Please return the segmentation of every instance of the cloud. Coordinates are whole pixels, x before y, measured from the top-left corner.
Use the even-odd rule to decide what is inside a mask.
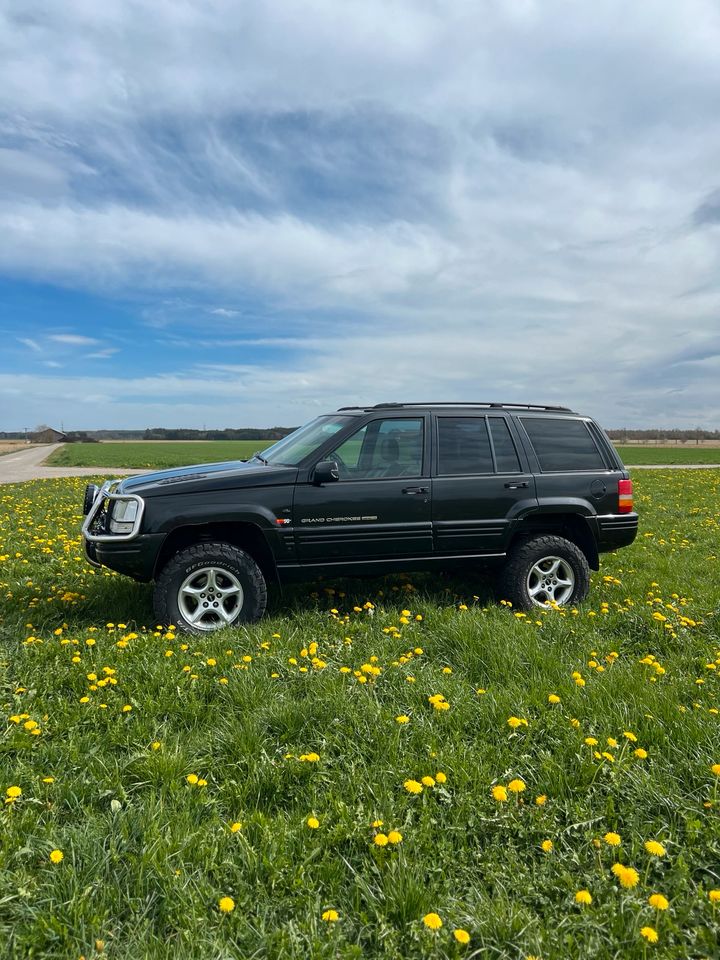
[[[17,337],[18,342],[19,342],[27,347],[31,350],[35,352],[41,352],[41,347],[37,342],[30,338]]]
[[[48,336],[49,340],[63,345],[74,346],[87,346],[94,345],[100,342],[96,339],[82,335],[74,334],[52,334]]]
[[[68,349],[67,405],[82,392],[115,399],[95,416],[143,418],[120,384],[132,384],[170,424],[200,416],[217,424],[231,401],[234,422],[286,419],[335,403],[431,396],[569,402],[613,425],[698,421],[711,425],[718,406],[711,341],[720,311],[720,185],[715,158],[720,148],[716,95],[720,82],[720,12],[710,0],[630,6],[617,0],[590,7],[553,0],[338,3],[331,0],[250,2],[157,0],[149,20],[137,0],[68,0],[59,8],[40,0],[27,0],[21,11],[0,13],[0,191],[0,271],[19,282],[94,293],[135,313],[143,363],[156,367],[168,399],[115,366],[103,315],[76,323],[71,312],[9,329],[33,353],[44,340]],[[71,364],[89,359],[109,361],[106,391]],[[51,374],[34,388],[38,404],[49,403],[58,378]],[[213,367],[192,366],[189,346],[206,351]],[[179,371],[193,396],[194,407],[171,379]]]

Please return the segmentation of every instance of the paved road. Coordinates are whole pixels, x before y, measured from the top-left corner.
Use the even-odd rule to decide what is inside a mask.
[[[115,476],[148,472],[143,470],[117,469],[106,469],[95,467],[63,467],[45,466],[43,462],[61,444],[50,444],[46,445],[33,445],[19,451],[0,456],[0,484],[17,483],[30,480],[77,476],[99,475],[104,474]]]

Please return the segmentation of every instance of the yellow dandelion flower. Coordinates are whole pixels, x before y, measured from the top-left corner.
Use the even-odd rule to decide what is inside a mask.
[[[501,785],[497,785],[492,788],[492,795],[494,799],[498,802],[503,802],[507,801],[507,789]]]
[[[667,910],[669,906],[669,902],[665,896],[656,893],[650,896],[648,900],[649,905],[655,909],[663,911]]]
[[[54,864],[60,864],[64,858],[64,853],[58,849],[54,849],[49,856],[50,861]]]
[[[7,797],[12,801],[13,801],[22,795],[22,789],[18,786],[10,786],[6,791]]]
[[[647,751],[642,748],[637,748],[634,752],[634,756],[640,759],[646,759],[648,755]]]
[[[403,838],[402,834],[398,831],[394,830],[395,831],[390,831],[387,835],[387,839],[390,844],[396,845],[402,842]]]
[[[410,779],[405,781],[403,785],[406,791],[412,794],[417,794],[421,793],[423,789],[422,784],[415,780]]]
[[[322,914],[322,921],[329,923],[336,923],[339,919],[339,914],[336,910],[332,909],[327,909]]]
[[[231,824],[229,829],[233,834],[241,830],[243,826],[243,822],[236,821]]]
[[[427,928],[433,931],[439,930],[443,925],[443,921],[437,913],[432,912],[423,916],[422,921]]]
[[[640,933],[642,937],[651,943],[658,943],[658,934],[654,927],[646,926],[641,929]]]
[[[422,785],[429,788],[435,786],[435,779],[430,776],[425,776],[421,778]]]
[[[561,698],[558,695],[554,694],[550,694],[548,697],[548,702],[551,704],[557,704],[561,702]]]
[[[713,764],[710,769],[713,774],[719,777],[720,777],[720,763],[716,764]]]
[[[652,856],[661,857],[665,855],[666,851],[665,847],[661,843],[651,840],[645,842],[644,846],[647,852]]]
[[[584,889],[578,890],[575,894],[575,901],[579,904],[584,905],[588,905],[592,903],[592,896],[588,890]]]
[[[526,789],[525,783],[520,779],[514,779],[509,782],[508,786],[508,790],[513,793],[518,794],[522,792]]]
[[[612,832],[608,832],[603,837],[604,841],[609,845],[615,847],[621,845],[621,840],[620,836],[616,833]]]
[[[389,841],[388,836],[383,833],[377,833],[374,838],[373,842],[376,846],[383,847],[387,845]]]
[[[552,840],[547,839],[541,842],[541,847],[544,852],[548,853],[552,851],[554,846]]]
[[[197,785],[199,779],[197,775],[193,773],[186,776],[186,782],[191,785]]]
[[[409,723],[410,718],[406,715],[400,715],[395,717],[396,722],[399,724],[405,724]]]
[[[311,829],[318,829],[320,824],[319,820],[314,816],[309,816],[306,821],[306,825]]]
[[[708,897],[711,903],[716,903],[720,902],[720,889],[711,889],[708,893]]]
[[[458,928],[453,931],[453,935],[456,941],[461,944],[464,945],[468,944],[470,940],[470,935],[466,929]]]
[[[220,899],[218,904],[220,911],[224,913],[228,913],[232,912],[235,908],[235,903],[233,899],[229,896],[225,896]]]
[[[547,801],[547,795],[538,795],[535,799],[535,804],[538,806],[544,806]]]

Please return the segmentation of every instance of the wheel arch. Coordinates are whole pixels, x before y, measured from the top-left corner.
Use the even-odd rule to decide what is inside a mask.
[[[519,522],[508,546],[508,553],[520,544],[539,536],[546,535],[561,536],[573,543],[583,552],[591,569],[599,571],[599,554],[596,539],[591,528],[588,518],[579,513],[543,513],[528,515]]]
[[[180,550],[196,544],[214,542],[222,542],[231,544],[243,550],[250,555],[260,568],[266,581],[280,584],[275,560],[272,550],[262,529],[259,525],[246,521],[224,521],[183,525],[172,530],[166,537],[156,559],[153,577],[156,581],[167,562]]]

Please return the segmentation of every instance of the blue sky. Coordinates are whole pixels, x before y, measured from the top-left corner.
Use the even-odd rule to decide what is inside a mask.
[[[71,429],[294,424],[341,404],[404,399],[483,399],[567,403],[611,426],[720,426],[720,10],[711,0],[576,3],[569,0],[346,0],[233,0],[126,0],[0,1],[0,429],[21,429],[45,422]]]

